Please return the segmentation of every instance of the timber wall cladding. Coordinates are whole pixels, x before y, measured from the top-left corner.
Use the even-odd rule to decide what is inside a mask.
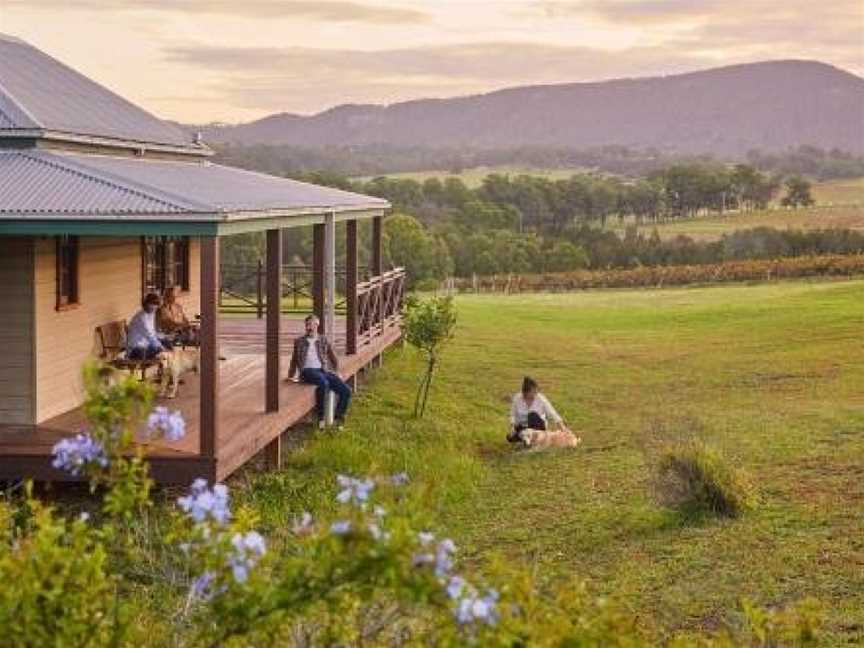
[[[100,352],[95,330],[98,325],[121,319],[129,320],[140,307],[142,284],[142,258],[140,238],[82,237],[79,244],[79,305],[67,310],[56,310],[56,253],[54,238],[48,237],[37,240],[35,249],[36,367],[36,424],[80,406],[83,400],[81,369],[85,362]],[[180,298],[189,317],[199,311],[200,297],[199,270],[200,248],[196,239],[190,240],[190,291]]]
[[[31,239],[19,237],[0,237],[0,300],[3,304],[3,315],[0,319],[0,346],[3,350],[3,359],[0,365],[0,421],[7,423],[24,424],[33,423],[34,409],[33,324],[34,313],[33,290],[33,248]]]

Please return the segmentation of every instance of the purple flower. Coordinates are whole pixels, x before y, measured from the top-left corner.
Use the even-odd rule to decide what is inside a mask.
[[[454,564],[452,556],[456,551],[456,547],[452,540],[448,539],[444,539],[437,545],[435,560],[435,574],[440,578],[446,576],[452,569]]]
[[[342,536],[347,535],[351,530],[351,521],[337,521],[332,524],[330,528],[330,532],[335,535]]]
[[[224,484],[216,484],[212,490],[208,489],[206,481],[199,478],[194,481],[191,487],[189,495],[178,498],[177,502],[181,509],[185,512],[197,523],[202,523],[209,517],[219,524],[225,524],[230,517],[228,489]]]
[[[215,593],[211,586],[216,577],[213,573],[208,571],[197,578],[192,585],[192,595],[197,598],[208,600],[213,597]]]
[[[401,486],[405,485],[410,481],[407,472],[401,472],[396,474],[395,474],[390,477],[391,484],[395,486]]]
[[[74,476],[78,475],[89,465],[95,464],[105,468],[109,461],[102,444],[94,439],[87,433],[81,433],[72,438],[63,439],[53,446],[52,453],[54,457],[52,464],[55,468],[67,471]]]
[[[458,599],[467,586],[466,580],[459,576],[452,576],[449,581],[445,589],[449,598],[454,599]]]
[[[169,441],[180,441],[185,435],[185,422],[180,411],[170,413],[166,407],[162,406],[157,406],[149,416],[147,422],[147,430],[149,435],[155,437],[162,436]]]
[[[258,561],[266,552],[266,545],[263,537],[255,531],[251,531],[244,534],[236,533],[231,540],[233,552],[229,558],[229,563],[234,579],[237,583],[244,583],[248,578],[249,573]]]
[[[362,480],[339,474],[337,477],[337,483],[342,490],[338,494],[336,498],[339,503],[345,504],[352,503],[363,508],[369,497],[369,493],[374,489],[375,483],[369,478]]]
[[[499,618],[497,608],[497,603],[499,596],[497,590],[488,590],[485,596],[480,597],[475,590],[463,582],[456,597],[457,603],[453,613],[459,625],[466,625],[481,622],[491,626],[496,625]]]

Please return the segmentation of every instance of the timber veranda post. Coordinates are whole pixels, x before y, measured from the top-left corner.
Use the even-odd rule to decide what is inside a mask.
[[[275,412],[279,410],[280,343],[281,327],[281,268],[282,264],[281,233],[279,229],[266,230],[266,327],[265,350],[266,377],[265,400],[265,408],[267,412]]]
[[[372,251],[372,274],[374,283],[377,287],[375,290],[375,326],[380,328],[380,333],[383,334],[383,311],[384,307],[383,294],[383,244],[382,242],[383,216],[377,216],[372,218],[372,241],[371,245]]]
[[[324,252],[325,302],[324,318],[326,323],[325,328],[332,344],[336,343],[335,313],[336,301],[336,216],[335,211],[325,214],[325,248]]]
[[[216,480],[216,461],[219,420],[219,350],[218,335],[219,258],[219,238],[215,236],[207,236],[200,239],[201,252],[200,271],[201,330],[200,335],[200,424],[199,451],[201,456],[212,460],[209,479]]]
[[[357,297],[358,275],[357,219],[347,221],[346,228],[346,354],[351,355],[356,354],[358,349],[358,301]]]
[[[312,281],[313,312],[318,318],[321,325],[321,333],[325,333],[324,308],[324,259],[325,237],[325,225],[321,223],[313,225]]]

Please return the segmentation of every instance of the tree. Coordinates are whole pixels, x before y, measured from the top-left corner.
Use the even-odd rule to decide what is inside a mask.
[[[388,256],[393,265],[405,267],[408,277],[408,281],[412,284],[425,279],[442,279],[452,268],[452,261],[448,249],[416,219],[406,214],[396,214],[385,220],[385,230]]]
[[[451,297],[433,297],[423,301],[411,296],[406,301],[403,322],[403,331],[406,341],[425,355],[426,363],[424,372],[418,385],[414,408],[414,416],[421,419],[424,415],[430,387],[442,347],[453,337],[456,321],[456,313]]]
[[[811,195],[811,185],[809,181],[800,176],[793,176],[785,182],[786,194],[781,201],[781,204],[786,207],[812,206],[815,202]]]

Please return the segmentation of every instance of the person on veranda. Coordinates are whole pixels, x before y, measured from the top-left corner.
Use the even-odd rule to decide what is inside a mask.
[[[173,285],[165,290],[162,305],[157,311],[156,324],[157,330],[169,338],[176,344],[187,346],[198,346],[199,342],[198,329],[188,318],[181,304],[177,299],[178,287]]]
[[[538,383],[533,379],[528,376],[524,377],[521,391],[515,394],[512,399],[510,422],[510,431],[507,436],[507,440],[512,443],[519,442],[520,438],[519,433],[526,429],[546,430],[553,426],[558,429],[564,429],[564,421],[546,397],[540,392]]]
[[[338,359],[332,346],[327,338],[319,333],[319,318],[313,314],[305,318],[305,335],[298,337],[294,340],[293,351],[288,373],[289,379],[293,379],[298,371],[302,382],[316,386],[316,411],[319,429],[325,426],[325,406],[327,392],[332,390],[337,396],[335,419],[338,428],[342,429],[352,394],[350,387],[338,376]]]
[[[172,346],[171,342],[158,336],[156,326],[156,314],[161,302],[159,295],[155,293],[149,293],[142,299],[142,308],[132,318],[127,327],[126,350],[128,359],[144,361],[154,359],[165,351],[171,350]]]

